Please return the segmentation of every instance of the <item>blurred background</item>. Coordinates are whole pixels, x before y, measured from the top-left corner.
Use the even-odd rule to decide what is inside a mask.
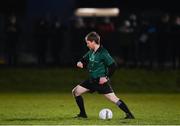
[[[20,73],[16,68],[29,68],[35,67],[35,69],[42,68],[56,67],[56,68],[63,73],[58,73],[57,70],[49,72],[52,78],[54,74],[58,76],[63,75],[64,69],[68,68],[68,72],[72,72],[71,67],[75,67],[76,63],[83,55],[87,50],[84,38],[87,33],[91,31],[97,31],[101,36],[102,43],[109,51],[115,59],[121,68],[137,70],[135,74],[139,72],[137,69],[143,69],[148,80],[149,74],[146,70],[162,70],[166,71],[165,79],[169,79],[167,88],[171,87],[171,83],[174,87],[172,91],[179,91],[179,77],[178,70],[180,67],[180,11],[178,5],[175,1],[158,1],[153,0],[143,1],[121,0],[15,0],[8,0],[4,1],[0,1],[0,63],[1,77],[0,75],[1,90],[12,89],[13,86],[6,86],[9,85],[13,85],[12,83],[22,84],[31,81],[30,85],[37,83],[31,78],[32,80],[27,79],[34,73],[23,69]],[[156,82],[152,82],[152,84],[163,83],[165,82],[162,78],[162,83],[160,79]],[[79,11],[84,8],[89,9],[100,9],[98,10],[89,10]],[[49,83],[52,83],[56,79],[49,78]],[[160,77],[155,73],[149,73],[155,77]],[[15,85],[13,89],[22,90]],[[37,84],[43,83],[47,83],[47,80],[42,81]],[[108,11],[105,9],[115,9],[115,11]],[[73,76],[72,80],[76,80],[77,76]],[[145,82],[138,80],[137,84]],[[58,84],[60,79],[53,83]],[[49,77],[45,72],[43,76]],[[162,84],[158,89],[165,86]],[[66,75],[73,74],[71,73],[67,73]],[[118,79],[116,83],[120,83]],[[22,80],[24,76],[24,81]],[[49,86],[47,86],[48,91]]]

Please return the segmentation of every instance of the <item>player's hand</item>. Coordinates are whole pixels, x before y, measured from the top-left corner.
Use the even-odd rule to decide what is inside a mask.
[[[77,67],[82,68],[83,68],[83,63],[79,61],[78,63],[77,61]]]
[[[108,80],[108,78],[106,77],[100,77],[99,82],[100,86],[101,85],[107,82]]]

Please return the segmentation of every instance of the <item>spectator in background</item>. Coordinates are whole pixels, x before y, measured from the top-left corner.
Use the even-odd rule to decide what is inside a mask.
[[[72,24],[70,36],[72,37],[70,38],[72,43],[71,43],[72,59],[74,61],[78,60],[79,59],[74,59],[75,57],[79,57],[81,54],[82,53],[85,51],[85,48],[83,48],[82,42],[84,39],[84,37],[83,37],[86,32],[87,32],[86,29],[86,25],[84,19],[85,18],[80,17],[76,17],[73,22]]]
[[[171,28],[170,19],[170,15],[167,13],[166,13],[162,15],[160,22],[158,26],[158,57],[159,67],[163,68],[165,67],[165,63],[167,60],[167,59],[169,52],[168,47],[170,47],[171,42],[170,38],[171,40],[170,36]]]
[[[147,62],[148,52],[148,45],[149,35],[148,33],[149,21],[145,20],[142,20],[142,21],[139,32],[138,47],[138,58],[137,56],[138,60],[138,67],[144,67],[145,65],[146,60]]]
[[[175,16],[172,26],[172,49],[173,63],[173,68],[176,69],[176,68],[180,68],[180,16],[176,15],[178,16]]]
[[[149,38],[148,41],[148,55],[147,53],[148,59],[148,67],[147,65],[148,69],[152,69],[153,68],[153,64],[155,60],[157,50],[156,46],[157,42],[157,23],[154,21],[150,21],[150,23],[147,31],[148,33]]]
[[[9,16],[7,20],[5,29],[6,35],[6,47],[5,51],[7,55],[7,60],[9,61],[7,61],[9,65],[16,65],[17,63],[17,47],[19,35],[20,30],[17,22],[17,18],[15,14],[13,14]]]
[[[113,38],[113,35],[115,31],[114,24],[114,23],[111,19],[110,17],[102,17],[97,24],[97,30],[100,34],[101,35],[105,37],[102,38],[102,42],[103,41],[105,46],[109,48],[108,49],[114,46],[116,44],[112,43],[115,41],[111,38]],[[112,52],[113,54],[114,49]]]
[[[133,32],[137,27],[138,26],[137,19],[137,15],[133,13],[131,15],[130,13],[129,19],[131,23],[131,27],[134,29]]]
[[[48,48],[49,34],[49,25],[48,21],[44,18],[39,18],[41,19],[37,20],[36,25],[35,23],[34,35],[36,42],[36,46],[38,62],[39,65],[45,65],[46,63],[46,57]]]
[[[120,26],[118,30],[123,33],[132,33],[133,31],[133,27],[132,29],[131,24],[129,20],[124,20],[122,25]]]
[[[52,61],[53,65],[59,65],[60,63],[60,52],[62,48],[63,44],[62,46],[63,42],[63,37],[64,29],[62,24],[59,18],[57,17],[55,17],[52,23],[51,31],[52,31],[51,37],[52,37],[50,44],[50,53],[52,57]]]
[[[130,45],[130,50],[129,48],[130,52],[130,58],[132,61],[132,67],[133,67],[137,66],[138,62],[137,61],[138,53],[137,55],[138,49],[138,34],[139,26],[138,17],[135,13],[131,13],[129,16],[130,28],[132,32],[131,35],[132,41]]]
[[[98,26],[98,28],[99,32],[104,33],[109,33],[114,31],[115,30],[114,25],[110,18],[108,17],[104,17],[102,21]]]
[[[119,51],[120,50],[119,54],[120,54],[124,62],[124,65],[128,66],[130,58],[131,50],[130,50],[132,46],[133,38],[133,28],[131,26],[131,21],[130,23],[129,19],[125,19],[119,27],[118,29],[119,33],[118,35],[119,37],[119,49],[120,47]]]
[[[90,19],[89,20],[85,22],[85,27],[86,31],[84,32],[88,33],[92,31],[96,31],[97,29],[97,17],[92,17],[94,18]]]

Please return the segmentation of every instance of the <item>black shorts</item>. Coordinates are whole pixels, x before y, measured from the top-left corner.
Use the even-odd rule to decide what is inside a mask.
[[[109,81],[103,84],[99,84],[99,79],[89,79],[84,81],[79,85],[85,88],[91,90],[88,92],[92,93],[96,91],[101,94],[106,94],[114,92],[110,84],[110,80],[107,80]]]

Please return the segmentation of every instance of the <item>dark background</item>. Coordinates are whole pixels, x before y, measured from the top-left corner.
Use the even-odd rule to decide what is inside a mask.
[[[34,26],[40,18],[46,18],[49,23],[51,24],[56,16],[60,19],[63,26],[63,34],[62,32],[63,39],[60,43],[59,48],[62,51],[57,54],[61,55],[60,60],[59,66],[67,65],[71,65],[75,63],[87,50],[84,44],[81,44],[84,36],[85,36],[88,30],[84,31],[81,29],[75,32],[80,34],[74,34],[73,28],[76,21],[77,20],[74,14],[75,9],[81,7],[97,7],[101,8],[110,7],[116,7],[120,9],[120,16],[111,18],[111,20],[114,24],[116,32],[109,33],[115,35],[108,38],[104,37],[102,33],[99,34],[102,35],[102,40],[109,41],[110,43],[103,42],[104,44],[109,50],[113,50],[112,53],[115,57],[119,58],[124,61],[123,65],[125,66],[132,61],[135,65],[136,64],[133,60],[134,57],[133,52],[129,52],[130,48],[134,48],[136,47],[131,47],[132,43],[128,45],[127,49],[121,47],[116,43],[120,42],[125,43],[131,39],[122,39],[126,37],[123,36],[119,38],[116,36],[119,36],[118,29],[122,24],[124,20],[128,18],[130,14],[135,13],[139,18],[139,22],[143,20],[148,20],[157,24],[163,14],[168,13],[172,17],[172,21],[175,16],[179,16],[180,11],[178,6],[177,1],[157,1],[153,0],[143,1],[121,0],[15,0],[7,0],[5,1],[0,1],[0,46],[0,56],[2,65],[8,65],[8,63],[5,50],[6,50],[6,42],[7,38],[5,30],[8,17],[13,13],[17,16],[17,21],[19,26],[21,30],[20,31],[16,50],[18,59],[17,65],[28,64],[32,64],[36,65],[38,64],[36,51],[37,49],[33,31],[35,26]],[[45,59],[47,60],[45,64],[51,63],[52,57],[50,53],[51,52],[50,45],[52,43],[50,39],[47,43],[46,51],[43,53],[47,53]],[[91,18],[83,18],[86,23],[93,21],[101,22],[102,18],[93,17]],[[163,61],[164,64],[169,63],[173,66],[171,60],[173,56],[173,53],[169,53],[166,57],[166,61]],[[157,54],[154,54],[154,64],[158,64],[159,62]],[[127,50],[123,52],[118,50]],[[156,49],[156,45],[151,45],[154,46]],[[127,59],[123,57],[129,57]],[[157,51],[159,51],[157,46]],[[172,48],[168,50],[173,50]],[[155,34],[158,35],[158,32]],[[128,56],[125,55],[128,53]],[[76,38],[73,37],[76,36]],[[132,37],[127,37],[128,38]]]
[[[76,69],[76,63],[83,55],[87,50],[84,39],[85,35],[91,31],[97,31],[101,36],[102,43],[114,58],[118,64],[119,68],[112,79],[114,89],[121,92],[155,92],[172,93],[179,92],[180,88],[179,84],[180,80],[179,74],[180,62],[180,21],[175,22],[178,16],[180,20],[180,13],[178,5],[176,1],[162,1],[148,0],[144,1],[124,0],[1,0],[0,3],[0,86],[0,91],[9,92],[13,91],[20,92],[33,91],[31,92],[50,91],[58,91],[70,92],[75,85],[87,77],[86,71]],[[112,7],[116,7],[120,9],[120,14],[116,17],[78,17],[74,15],[74,11],[80,7],[96,7],[101,8]],[[7,32],[9,25],[9,18],[11,15],[15,15],[17,19],[18,32],[12,34]],[[170,16],[170,22],[163,24],[160,19],[167,14]],[[60,29],[54,29],[54,20],[58,18],[60,25]],[[143,39],[143,35],[149,39],[140,43],[140,39]],[[131,16],[136,16],[137,20],[133,21]],[[44,21],[45,25],[41,26],[41,21]],[[105,21],[109,21],[107,25]]]

